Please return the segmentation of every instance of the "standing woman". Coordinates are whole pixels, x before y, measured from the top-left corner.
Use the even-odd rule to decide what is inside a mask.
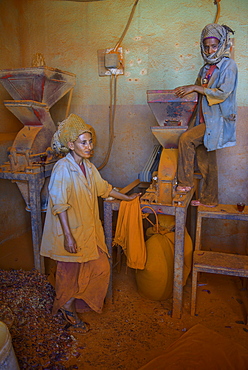
[[[57,261],[56,280],[55,287],[56,295],[53,307],[53,314],[60,310],[67,321],[75,327],[79,327],[87,333],[89,326],[80,319],[76,312],[83,312],[89,308],[97,312],[101,313],[109,282],[110,270],[108,258],[108,251],[106,246],[102,224],[99,217],[98,200],[99,195],[104,198],[109,196],[128,201],[134,199],[139,194],[126,195],[114,190],[110,184],[102,178],[97,169],[89,160],[92,155],[95,133],[93,128],[77,115],[71,114],[68,118],[61,122],[54,136],[53,145],[57,150],[69,152],[66,156],[58,161],[53,169],[49,185],[49,199],[41,246],[41,255]]]
[[[234,60],[230,58],[230,50],[231,46],[230,37],[230,33],[234,33],[228,26],[216,24],[209,24],[202,30],[200,43],[201,49],[201,53],[205,63],[199,73],[195,85],[180,86],[175,89],[175,93],[178,97],[182,97],[193,92],[198,92],[198,102],[195,113],[187,131],[180,136],[179,143],[178,174],[178,181],[177,192],[182,193],[190,191],[193,186],[194,165],[195,155],[196,153],[197,163],[203,178],[203,182],[199,200],[194,200],[190,203],[194,206],[202,205],[209,206],[216,206],[218,203],[218,175],[216,155],[216,149],[219,149],[236,145],[236,115],[237,111],[236,100],[237,78],[238,73],[236,64]]]

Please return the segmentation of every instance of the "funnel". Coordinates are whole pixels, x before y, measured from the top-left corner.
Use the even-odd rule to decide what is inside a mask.
[[[16,69],[0,70],[0,81],[5,88],[7,90],[14,100],[29,100],[44,103],[50,108],[70,90],[76,84],[76,78],[75,74],[43,66],[41,67],[37,67]]]
[[[167,149],[176,148],[178,148],[178,143],[180,135],[187,130],[187,126],[178,126],[180,127],[166,126],[162,127],[158,126],[153,126],[155,127],[151,127],[151,130],[154,135],[162,146]]]
[[[187,126],[190,118],[195,107],[197,102],[197,93],[188,94],[184,98],[180,98],[175,95],[174,90],[147,90],[147,101],[149,106],[157,121],[160,126]]]
[[[187,130],[188,124],[194,109],[197,103],[197,93],[188,94],[183,98],[179,98],[175,95],[174,90],[147,90],[147,98],[148,104],[154,115],[159,125],[157,126],[151,127],[152,132],[163,147],[167,149],[176,148],[178,147],[178,141],[181,134]]]

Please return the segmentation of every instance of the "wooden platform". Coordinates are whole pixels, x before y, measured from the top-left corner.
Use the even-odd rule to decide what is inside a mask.
[[[195,245],[195,250],[193,254],[192,288],[191,307],[191,315],[195,315],[196,305],[197,279],[198,272],[203,272],[243,277],[248,278],[248,255],[240,255],[232,253],[223,253],[211,251],[205,251],[201,250],[201,236],[202,220],[203,218],[222,219],[244,221],[248,221],[248,207],[246,206],[243,212],[239,212],[236,205],[227,205],[221,204],[216,207],[210,208],[211,207],[202,206],[198,206]]]
[[[235,254],[223,253],[208,251],[195,251],[194,256],[194,268],[199,272],[203,272],[219,274],[238,276],[244,277],[248,277],[248,255],[239,255]]]

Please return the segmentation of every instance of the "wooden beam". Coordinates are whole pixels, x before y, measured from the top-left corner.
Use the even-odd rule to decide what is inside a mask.
[[[131,183],[125,187],[120,190],[119,192],[123,194],[126,194],[127,193],[141,182],[140,181],[138,178],[137,180],[135,180]]]

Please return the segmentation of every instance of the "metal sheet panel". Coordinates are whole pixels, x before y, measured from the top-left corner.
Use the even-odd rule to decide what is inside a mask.
[[[154,126],[150,128],[152,132],[159,142],[163,147],[168,149],[173,148],[177,148],[178,146],[178,141],[181,134],[187,130],[187,126],[179,126],[175,127],[167,126]]]
[[[0,72],[0,81],[5,88],[7,90],[14,100],[29,100],[44,103],[50,108],[70,90],[76,83],[76,75],[71,73],[62,71],[58,69],[51,68],[44,66],[42,67],[38,67],[14,69],[2,70]]]

